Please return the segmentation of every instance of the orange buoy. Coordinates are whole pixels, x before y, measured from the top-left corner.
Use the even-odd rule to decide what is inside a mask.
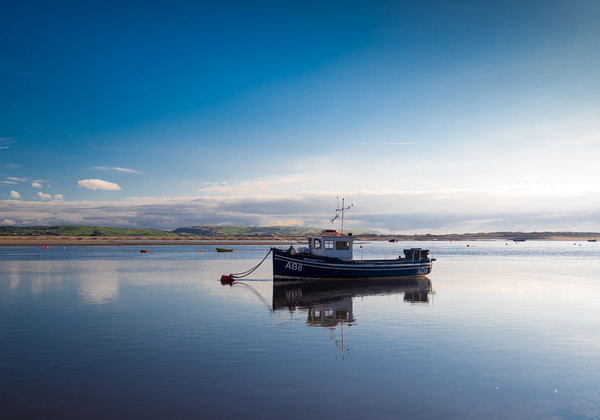
[[[44,249],[48,249],[48,246],[46,245],[45,244]]]
[[[201,253],[204,251],[200,250],[198,251]]]

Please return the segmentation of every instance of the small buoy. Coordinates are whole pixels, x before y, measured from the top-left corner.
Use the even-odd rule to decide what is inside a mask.
[[[46,245],[45,244],[44,249],[48,249],[48,246]]]
[[[469,247],[471,245],[468,244],[465,246]]]
[[[235,280],[233,276],[231,275],[222,275],[221,278],[221,284],[225,285],[227,284],[231,285]]]
[[[198,251],[201,253],[204,251],[200,250]]]

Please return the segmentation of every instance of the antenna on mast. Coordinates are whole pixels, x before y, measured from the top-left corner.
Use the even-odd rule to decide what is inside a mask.
[[[347,207],[345,207],[345,200],[346,199],[342,198],[342,205],[340,208],[339,203],[339,197],[336,197],[337,201],[336,215],[329,221],[332,223],[338,218],[340,217],[340,211],[341,213],[341,232],[339,233],[343,234],[343,232],[344,212],[349,209],[354,205],[352,204]]]

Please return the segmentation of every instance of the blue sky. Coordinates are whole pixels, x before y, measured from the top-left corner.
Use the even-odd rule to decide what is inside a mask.
[[[194,1],[144,2],[15,2],[5,5],[0,20],[0,223],[6,225],[86,224],[171,229],[182,226],[211,224],[327,226],[339,196],[354,204],[348,223],[350,227],[402,232],[461,232],[515,230],[600,230],[600,178],[596,163],[600,151],[600,2],[578,1],[271,2],[206,2]]]

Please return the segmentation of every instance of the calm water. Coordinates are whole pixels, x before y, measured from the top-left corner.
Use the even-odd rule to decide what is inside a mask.
[[[306,418],[310,416],[351,419],[374,418],[600,419],[600,243],[546,242],[492,242],[366,243],[355,247],[355,258],[391,257],[406,247],[415,246],[432,249],[437,260],[428,279],[371,284],[344,284],[273,286],[269,259],[243,283],[223,287],[218,280],[223,273],[241,272],[259,263],[269,246],[235,246],[234,253],[218,254],[209,246],[153,246],[148,254],[141,254],[138,247],[0,247],[0,412],[2,418]]]

